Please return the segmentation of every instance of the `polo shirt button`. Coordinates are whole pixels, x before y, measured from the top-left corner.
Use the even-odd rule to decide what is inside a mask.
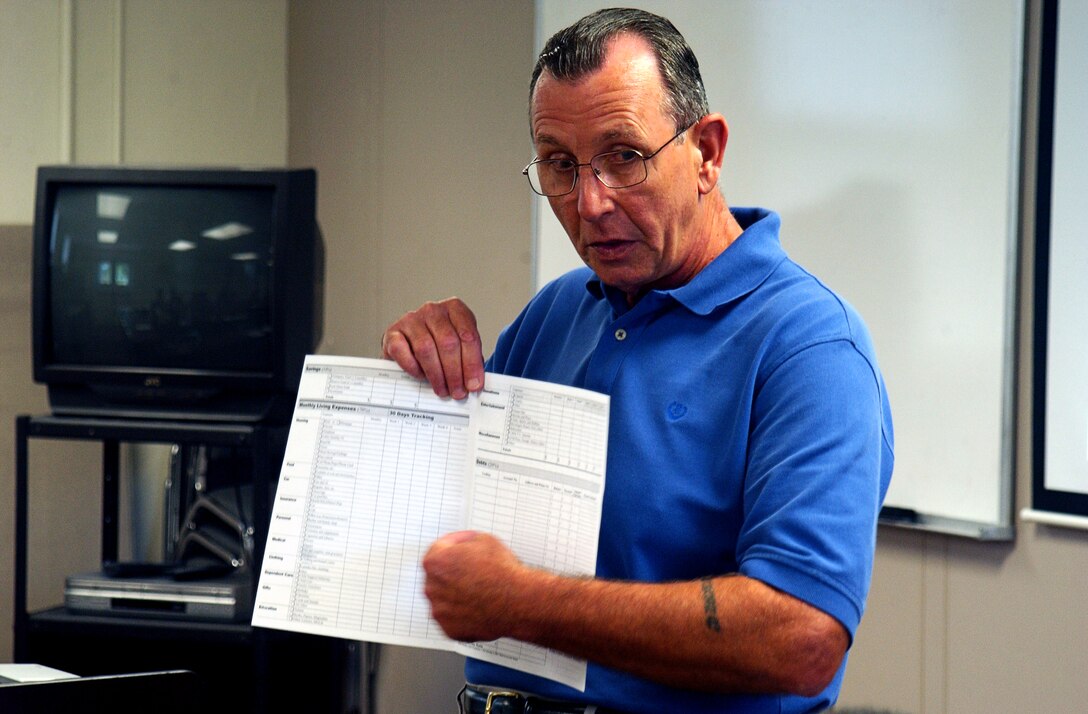
[[[620,328],[615,331],[614,335],[617,341],[622,341],[626,339],[627,335],[626,329]]]

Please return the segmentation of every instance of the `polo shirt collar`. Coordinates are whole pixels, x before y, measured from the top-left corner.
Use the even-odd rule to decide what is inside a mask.
[[[670,290],[655,290],[645,295],[640,303],[653,295],[674,300],[696,314],[705,315],[717,308],[750,292],[763,282],[786,257],[779,240],[780,218],[776,212],[760,208],[733,208],[732,213],[744,231],[736,241],[685,285]],[[585,285],[587,289],[596,299],[607,299],[618,316],[627,311],[626,298],[622,292],[604,284],[594,273]]]

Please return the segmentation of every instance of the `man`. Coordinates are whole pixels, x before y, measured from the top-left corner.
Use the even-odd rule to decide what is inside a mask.
[[[492,695],[491,712],[522,711],[528,695],[534,712],[788,712],[827,709],[839,692],[848,648],[862,614],[870,577],[878,512],[890,479],[893,455],[890,412],[867,332],[854,310],[784,255],[778,241],[778,216],[762,209],[729,209],[717,186],[727,137],[726,120],[708,109],[696,59],[678,32],[666,19],[635,10],[604,10],[552,36],[541,54],[530,86],[530,124],[537,159],[525,170],[533,190],[545,196],[587,266],[546,285],[500,337],[486,370],[585,387],[612,395],[608,463],[596,578],[573,578],[526,567],[505,545],[486,533],[462,532],[439,538],[422,561],[433,615],[450,637],[471,642],[510,636],[590,660],[585,692],[491,664],[468,660],[464,711],[485,711],[488,691],[514,690],[519,696]],[[482,386],[485,364],[473,314],[460,300],[426,304],[387,328],[382,354],[432,385],[437,394],[460,398]]]

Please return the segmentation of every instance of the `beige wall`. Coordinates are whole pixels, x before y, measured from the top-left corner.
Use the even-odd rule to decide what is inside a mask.
[[[286,0],[191,0],[181,3],[163,0],[0,0],[0,431],[0,595],[0,660],[9,661],[12,653],[14,416],[47,411],[45,389],[32,381],[30,345],[30,242],[36,166],[55,162],[283,165],[287,154]],[[95,444],[33,441],[30,454],[34,478],[30,494],[30,572],[28,592],[32,608],[54,605],[62,600],[64,575],[99,567],[101,451]],[[124,495],[135,492],[138,473],[131,471],[122,487]]]
[[[184,111],[189,122],[213,122],[191,104],[224,103],[242,95],[250,108],[230,120],[267,134],[249,141],[248,133],[211,125],[191,151],[170,149],[164,160],[278,161],[315,165],[319,171],[319,208],[329,252],[326,352],[374,356],[382,324],[423,299],[460,294],[476,307],[488,341],[529,294],[529,199],[516,170],[527,153],[523,88],[531,60],[533,9],[529,1],[407,2],[392,0],[296,0],[243,6],[263,19],[231,29],[254,43],[249,51],[286,75],[286,107],[259,109],[266,90],[211,90],[208,98],[178,75],[193,58],[184,47],[165,43],[184,66],[132,67],[152,60],[130,55],[131,41],[116,42],[121,60],[102,50],[81,61],[83,68],[126,66],[124,73],[93,73],[102,90],[59,91],[81,69],[65,69],[64,38],[74,36],[74,47],[112,33],[191,31],[193,19],[176,15],[209,13],[207,3],[165,3],[133,11],[133,2],[75,3],[74,31],[64,31],[65,2],[0,0],[0,224],[15,224],[0,231],[0,473],[0,542],[10,542],[11,523],[11,415],[45,408],[41,389],[30,384],[26,262],[33,165],[70,156],[104,160],[147,156],[177,128],[113,126],[110,112],[141,124]],[[1077,712],[1088,702],[1088,607],[1088,533],[1019,523],[1016,541],[1005,544],[882,528],[872,595],[848,668],[842,703],[920,713]],[[449,697],[460,681],[460,658],[405,648],[384,648],[379,670],[378,711],[395,712],[394,695],[418,697],[414,711],[448,711]],[[1030,297],[1021,300],[1021,356],[1016,501],[1030,504]],[[11,553],[0,550],[0,661],[10,654]],[[229,85],[253,70],[248,61],[230,54],[199,64],[212,86]],[[117,112],[117,98],[130,107],[137,87],[170,87],[180,93],[149,97],[141,113]],[[1030,296],[1030,271],[1024,271],[1023,295]],[[211,158],[203,141],[219,145]],[[122,23],[108,13],[124,8]],[[1022,251],[1030,258],[1029,230]]]
[[[994,543],[881,528],[874,580],[867,613],[854,648],[841,700],[844,704],[873,705],[918,713],[1084,712],[1088,696],[1088,646],[1084,645],[1088,626],[1088,533],[1019,521],[1014,543]],[[1022,264],[1018,318],[1018,365],[1015,494],[1017,509],[1031,504],[1032,450],[1031,425],[1033,352],[1032,327],[1034,185],[1035,163],[1032,154],[1037,134],[1035,117],[1030,110],[1025,117],[1020,258]],[[1038,50],[1039,2],[1028,2],[1027,107],[1033,107],[1038,93],[1036,55]]]
[[[325,352],[377,356],[382,328],[398,316],[424,301],[459,294],[475,309],[485,340],[492,340],[529,296],[530,198],[519,170],[529,150],[526,110],[527,81],[532,55],[532,6],[528,1],[476,0],[456,3],[426,2],[312,0],[292,3],[290,23],[290,160],[319,167],[319,212],[329,252]]]
[[[532,51],[532,3],[497,0],[413,3],[382,1],[310,0],[292,3],[289,27],[290,161],[319,168],[319,210],[328,251],[325,353],[378,356],[381,331],[394,318],[428,300],[458,294],[475,310],[488,350],[499,332],[530,295],[530,196],[519,172],[529,147],[525,106]],[[463,658],[450,654],[383,645],[376,689],[377,712],[448,711],[463,680]]]
[[[0,0],[0,226],[0,290],[0,502],[0,529],[12,534],[12,436],[14,414],[46,410],[44,389],[31,382],[29,341],[30,227],[35,166],[53,162],[313,165],[319,172],[319,212],[328,252],[325,352],[375,356],[383,324],[426,299],[460,293],[476,308],[488,343],[529,295],[529,197],[517,172],[528,150],[524,108],[525,82],[532,49],[532,5],[526,2],[292,2],[266,1],[197,2]],[[45,472],[32,495],[32,605],[57,603],[66,573],[95,567],[98,547],[95,522],[100,502],[79,495],[94,492],[100,460],[97,450],[36,441],[30,454],[37,473]],[[381,710],[440,711],[448,707],[462,679],[460,656],[389,646],[381,652],[381,692],[397,692],[396,702],[377,698]],[[0,603],[12,603],[12,551],[0,550]],[[11,604],[0,607],[0,662],[11,658]]]

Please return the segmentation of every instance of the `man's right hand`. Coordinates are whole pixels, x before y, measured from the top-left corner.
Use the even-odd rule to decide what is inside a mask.
[[[462,399],[470,392],[482,390],[484,379],[484,363],[480,336],[473,312],[457,297],[435,302],[428,302],[416,310],[406,314],[387,328],[382,338],[382,357],[396,361],[406,372],[417,378],[428,380],[437,396]]]

